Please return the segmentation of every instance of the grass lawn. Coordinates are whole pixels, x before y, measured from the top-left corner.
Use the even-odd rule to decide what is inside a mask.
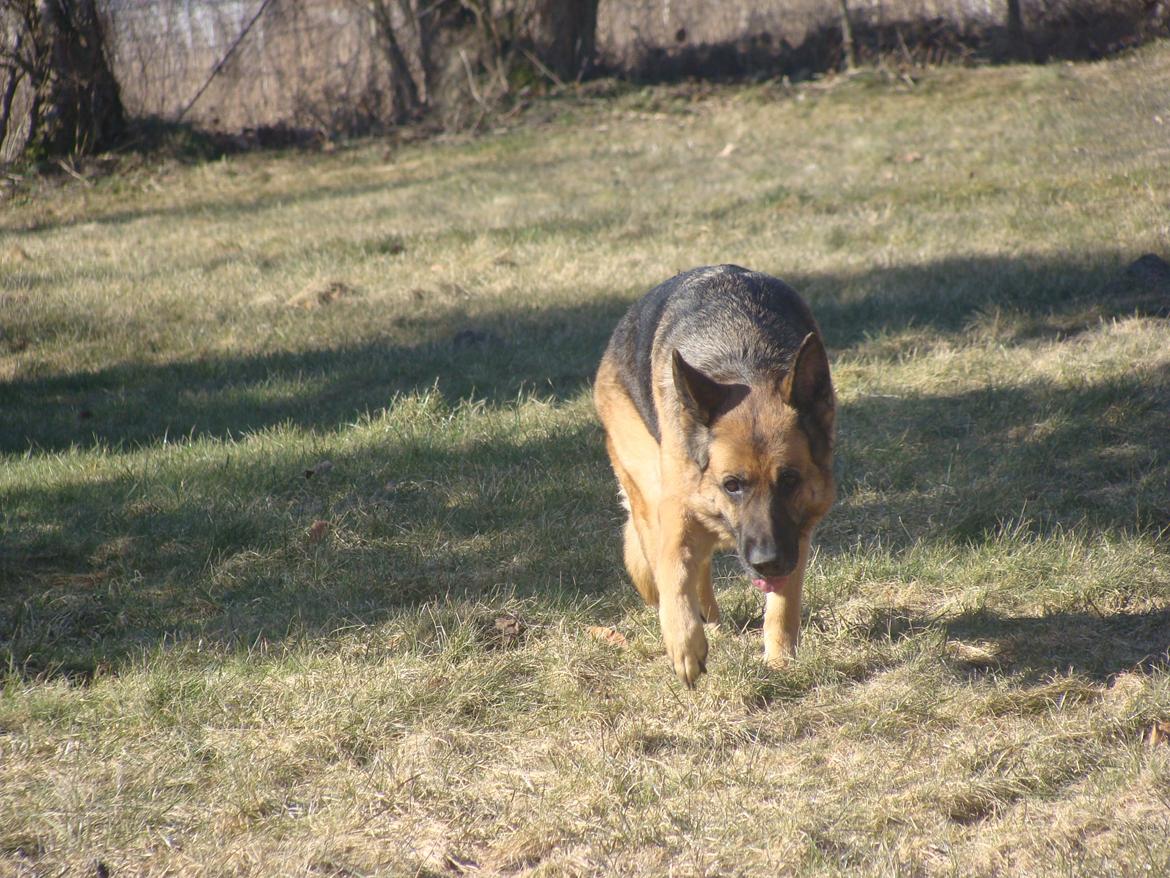
[[[867,74],[794,86],[607,88],[538,103],[511,127],[474,139],[360,144],[325,153],[249,154],[206,163],[144,162],[102,179],[20,182],[0,208],[0,875],[1168,875],[1170,867],[1170,291],[1124,273],[1145,252],[1170,260],[1170,43],[1097,64],[926,71],[915,84]],[[677,270],[722,261],[783,276],[809,299],[827,336],[839,397],[839,501],[823,525],[809,575],[802,654],[782,671],[761,664],[761,595],[727,562],[715,582],[725,616],[697,691],[681,690],[662,655],[655,612],[641,606],[620,565],[620,510],[588,391],[607,334],[630,301]]]

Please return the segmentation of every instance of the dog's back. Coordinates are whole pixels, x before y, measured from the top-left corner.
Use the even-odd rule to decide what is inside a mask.
[[[661,441],[660,425],[652,388],[656,373],[661,377],[672,351],[677,350],[686,361],[716,381],[749,385],[760,379],[783,377],[807,333],[819,331],[810,310],[791,287],[774,277],[728,264],[693,269],[664,281],[631,306],[617,326],[604,355],[655,440]]]

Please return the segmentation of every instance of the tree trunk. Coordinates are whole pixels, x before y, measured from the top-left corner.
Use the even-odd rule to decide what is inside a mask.
[[[1025,31],[1022,13],[1021,0],[1007,0],[1007,21],[1008,49],[1009,57],[1013,60],[1033,60]]]
[[[856,52],[854,44],[849,8],[847,0],[838,0],[838,9],[841,32],[843,61],[846,71],[854,71],[856,67]]]
[[[574,81],[587,72],[592,63],[595,49],[598,0],[532,0],[529,7],[531,16],[526,28],[533,53],[543,67],[561,81]]]
[[[90,153],[109,148],[124,133],[125,117],[118,89],[108,63],[100,20],[93,0],[0,0],[0,162],[11,161],[25,155],[66,156]]]
[[[430,54],[434,37],[433,15],[438,7],[438,3],[420,12],[417,0],[369,0],[368,8],[375,24],[388,68],[393,98],[393,120],[396,125],[419,120],[426,114],[430,100],[429,90]],[[413,66],[408,52],[415,56],[416,62]]]

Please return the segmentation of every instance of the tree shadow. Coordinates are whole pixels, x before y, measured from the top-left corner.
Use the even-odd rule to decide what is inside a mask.
[[[991,642],[995,648],[992,664],[1036,682],[1064,673],[1076,673],[1102,683],[1122,672],[1165,668],[1170,660],[1170,612],[1169,608],[1139,612],[1115,612],[1107,614],[1093,610],[1009,617],[983,610],[964,614],[943,624],[947,637],[964,641]],[[989,667],[980,660],[961,659],[957,663],[978,674]]]
[[[195,639],[230,647],[331,632],[351,621],[371,623],[444,596],[487,597],[507,590],[553,603],[604,594],[620,581],[619,514],[599,427],[589,424],[547,434],[497,433],[456,443],[415,438],[357,447],[341,443],[328,476],[305,478],[315,464],[310,446],[286,447],[275,428],[348,436],[357,422],[433,392],[449,407],[471,398],[505,409],[528,389],[558,404],[585,393],[606,339],[628,299],[595,297],[574,306],[489,314],[469,328],[454,314],[419,323],[419,334],[442,340],[420,345],[367,344],[251,357],[219,357],[160,366],[122,364],[96,372],[13,382],[0,389],[5,418],[0,451],[34,457],[94,443],[119,449],[157,446],[175,437],[254,438],[266,453],[246,455],[233,444],[187,443],[151,474],[139,466],[8,489],[0,504],[0,586],[8,598],[0,608],[0,659],[24,675],[65,674],[85,678],[165,641]],[[1040,528],[1083,527],[1115,533],[1161,527],[1170,517],[1166,492],[1170,468],[1161,437],[1170,433],[1169,373],[1055,386],[1004,381],[957,393],[851,396],[841,406],[840,501],[822,530],[821,551],[836,554],[871,539],[896,550],[931,541],[980,543],[1023,515]],[[1072,334],[1134,310],[1126,296],[1091,295],[1115,272],[1099,263],[959,259],[850,277],[799,277],[837,353],[897,357],[881,340],[912,330],[956,337],[994,309],[1008,309],[1018,318],[996,328],[1001,345]],[[1129,624],[1151,643],[1163,615],[1101,623],[1089,615],[1034,619],[971,618],[954,622],[957,636],[998,630],[1006,637],[1058,637],[1063,624],[1081,631],[1075,642],[1126,636]],[[1123,650],[1101,658],[1070,645],[1072,664],[1115,669],[1133,657]],[[1035,667],[1059,667],[1038,648]],[[324,539],[310,536],[317,521],[325,522]]]
[[[321,467],[311,448],[284,449],[279,435],[254,454],[230,445],[214,448],[187,445],[151,475],[134,466],[113,477],[9,490],[5,498],[6,540],[0,546],[0,662],[26,676],[61,675],[85,681],[101,670],[115,672],[128,660],[163,643],[200,641],[213,647],[246,648],[259,640],[272,643],[320,637],[352,624],[374,625],[405,609],[442,599],[495,602],[503,593],[560,607],[604,592],[619,578],[618,523],[599,427],[587,424],[550,433],[447,443],[417,436],[331,453],[328,467]],[[599,542],[612,535],[614,552],[598,552]]]
[[[799,275],[790,280],[814,302],[817,318],[833,348],[844,351],[864,349],[867,354],[881,353],[871,342],[878,336],[917,331],[937,334],[946,339],[993,324],[998,337],[1008,345],[1041,338],[1068,338],[1109,319],[1143,313],[1157,314],[1160,306],[1170,305],[1170,277],[1163,289],[1150,291],[1140,284],[1122,282],[1125,259],[1120,253],[1110,253],[1087,258],[1070,255],[1066,258],[1028,257],[1006,260],[982,257],[951,258],[924,264],[895,266],[847,276]]]
[[[425,321],[407,318],[435,341],[410,345],[371,341],[360,344],[245,356],[218,356],[165,364],[122,363],[97,371],[16,380],[0,385],[0,405],[6,416],[0,431],[0,454],[51,453],[77,447],[98,446],[124,450],[197,437],[234,439],[285,423],[311,430],[334,430],[361,415],[386,409],[398,395],[435,390],[451,403],[472,397],[496,404],[512,402],[525,393],[565,400],[587,388],[610,329],[627,305],[623,300],[600,298],[576,306],[551,308],[524,315],[501,313],[472,318],[456,307]]]
[[[954,648],[948,650],[948,662],[959,672],[977,678],[992,672],[1010,674],[1033,686],[1047,684],[1053,677],[1074,673],[1097,682],[1106,682],[1123,672],[1149,672],[1170,666],[1170,608],[1133,611],[1102,612],[1087,601],[1087,608],[1020,615],[1010,615],[981,608],[945,620],[931,619],[904,608],[875,608],[869,619],[855,631],[870,640],[900,640],[931,629],[941,632]]]
[[[220,355],[164,364],[124,362],[102,369],[0,383],[0,453],[44,453],[94,445],[128,448],[193,436],[233,438],[286,422],[310,429],[333,429],[359,413],[383,409],[396,395],[436,387],[450,400],[474,396],[495,403],[510,401],[526,390],[562,399],[579,393],[591,378],[607,337],[630,300],[597,292],[577,304],[515,314],[505,309],[472,317],[456,306],[419,318],[405,312],[396,321],[400,330],[434,341],[406,345],[375,340],[360,344],[242,356]],[[1105,320],[1137,313],[1163,313],[1170,304],[1170,280],[1164,290],[1116,283],[1122,259],[1113,253],[1094,259],[951,259],[925,265],[879,269],[853,276],[787,274],[786,278],[808,297],[834,353],[902,357],[898,333],[931,334],[945,338],[961,335],[975,324],[994,323],[999,342],[1011,344],[1040,337],[1070,337]],[[888,406],[887,420],[906,416],[896,403],[875,401],[868,408]]]
[[[1170,464],[1164,437],[1170,433],[1170,366],[1147,374],[1138,373],[1072,387],[1041,382],[994,385],[952,394],[860,397],[841,406],[839,443],[840,495],[838,507],[822,528],[820,542],[829,550],[855,544],[859,534],[890,549],[904,548],[923,538],[958,542],[982,541],[1009,528],[1042,532],[1084,526],[1103,531],[1156,532],[1170,521]]]

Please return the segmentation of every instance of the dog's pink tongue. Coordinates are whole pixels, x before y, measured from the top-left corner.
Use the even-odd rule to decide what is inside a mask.
[[[754,586],[765,593],[781,591],[788,581],[788,576],[780,577],[758,578],[752,580]]]

